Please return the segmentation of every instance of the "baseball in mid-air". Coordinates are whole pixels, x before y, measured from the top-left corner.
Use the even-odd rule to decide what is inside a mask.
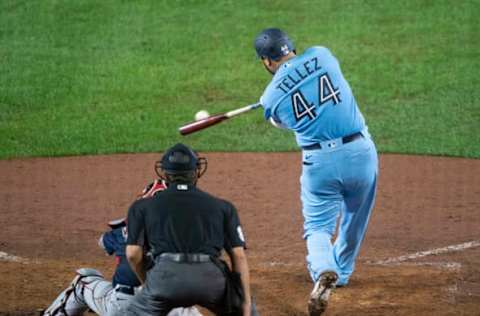
[[[209,111],[203,110],[198,111],[195,115],[195,120],[201,120],[206,118],[210,116],[211,115],[207,112]]]

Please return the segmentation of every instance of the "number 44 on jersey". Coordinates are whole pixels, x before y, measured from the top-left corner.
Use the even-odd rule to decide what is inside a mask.
[[[310,120],[314,119],[317,115],[315,111],[315,103],[309,103],[305,96],[298,90],[292,94],[291,98],[293,109],[294,114],[297,121],[301,120],[303,117],[307,116]],[[336,106],[340,101],[340,93],[339,88],[335,89],[327,73],[320,75],[318,83],[319,91],[319,101],[318,103],[320,107],[331,99]]]

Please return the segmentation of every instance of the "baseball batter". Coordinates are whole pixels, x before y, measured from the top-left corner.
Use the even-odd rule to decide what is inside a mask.
[[[84,268],[77,270],[77,275],[73,280],[70,286],[61,293],[57,298],[45,311],[43,315],[78,316],[82,315],[89,309],[100,315],[112,315],[116,313],[126,314],[126,308],[134,294],[139,291],[140,282],[130,267],[125,255],[127,232],[125,219],[121,219],[109,222],[110,230],[101,235],[99,241],[99,245],[110,255],[115,255],[117,264],[113,277],[112,282],[106,280],[100,272],[94,269]],[[159,191],[163,191],[166,187],[165,182],[156,179],[154,182],[146,187],[138,198],[147,198],[152,196]],[[189,308],[178,308],[171,311],[167,316],[199,316],[203,315],[194,307]]]
[[[310,296],[309,305],[309,315],[320,315],[325,310],[331,290],[337,285],[346,286],[354,269],[355,263],[367,226],[374,203],[377,183],[378,160],[375,146],[368,132],[367,127],[350,88],[343,75],[338,61],[328,48],[317,46],[309,48],[302,54],[297,55],[292,42],[284,32],[274,27],[262,31],[256,38],[254,44],[257,54],[261,58],[263,65],[274,77],[260,98],[266,119],[271,121],[274,126],[292,130],[295,134],[297,143],[302,149],[301,196],[304,220],[304,237],[307,243],[307,264],[314,286]],[[330,243],[336,230],[337,218],[341,218],[335,243]]]

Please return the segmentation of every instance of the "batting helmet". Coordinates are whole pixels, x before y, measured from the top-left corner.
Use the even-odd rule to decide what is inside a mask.
[[[269,58],[276,61],[287,55],[291,52],[295,52],[295,48],[292,41],[289,39],[287,34],[281,30],[277,28],[269,28],[264,30],[255,38],[254,45],[258,57],[263,59],[265,58]]]
[[[196,174],[196,178],[200,178],[205,172],[207,168],[207,163],[206,158],[200,157],[190,148],[184,144],[178,143],[166,151],[160,160],[155,163],[155,170],[158,176],[162,177],[162,170],[167,176],[168,181],[168,176],[177,176],[187,178]]]

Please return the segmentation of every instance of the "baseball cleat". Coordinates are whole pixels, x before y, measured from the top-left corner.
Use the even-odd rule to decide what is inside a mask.
[[[319,279],[315,284],[310,296],[308,307],[309,316],[319,316],[323,314],[327,308],[329,296],[330,296],[332,289],[334,289],[338,276],[334,271],[328,271],[321,274]]]

